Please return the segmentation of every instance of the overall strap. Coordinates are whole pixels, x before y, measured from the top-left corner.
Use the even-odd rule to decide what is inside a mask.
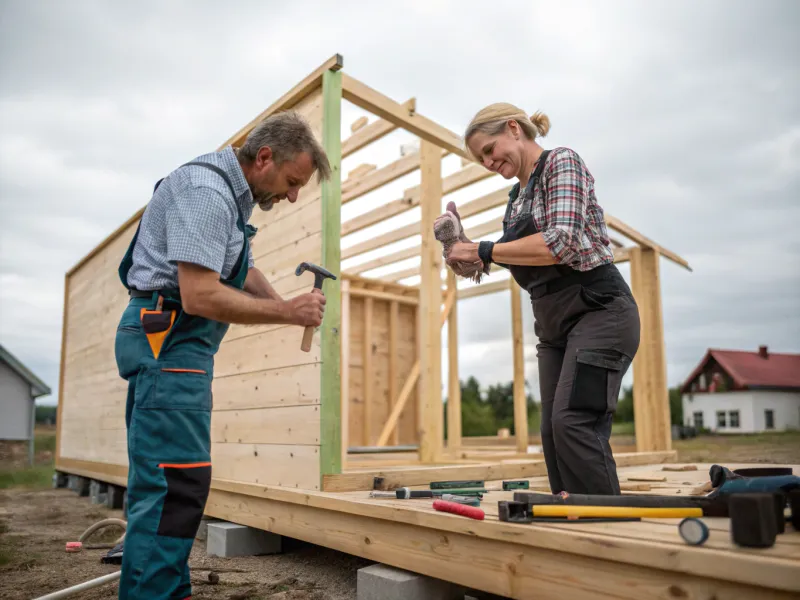
[[[549,150],[543,150],[538,161],[537,166],[526,187],[526,194],[530,193],[531,196],[540,178],[544,168],[545,163],[551,151]]]
[[[213,171],[222,177],[230,190],[238,213],[238,226],[240,230],[244,232],[244,221],[242,213],[238,203],[236,200],[236,194],[232,183],[227,173],[216,165],[200,161],[191,161],[181,166],[188,166],[190,165],[203,167]]]

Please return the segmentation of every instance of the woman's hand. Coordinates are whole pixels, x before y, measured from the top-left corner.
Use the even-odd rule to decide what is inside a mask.
[[[447,255],[446,261],[449,266],[457,262],[468,263],[477,263],[481,262],[478,253],[478,243],[472,243],[456,242],[451,248]]]

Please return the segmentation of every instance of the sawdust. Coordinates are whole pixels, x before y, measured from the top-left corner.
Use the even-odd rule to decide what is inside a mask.
[[[34,491],[13,489],[0,491],[0,598],[8,600],[27,600],[119,570],[119,566],[101,564],[100,559],[108,550],[84,550],[79,553],[65,553],[65,542],[76,540],[91,524],[108,517],[122,517],[121,511],[90,504],[90,499],[65,489]],[[223,559],[205,556],[205,542],[196,540],[190,560],[194,600],[348,600],[356,598],[356,570],[373,562],[291,539],[284,539],[284,551],[277,555]],[[81,593],[81,600],[112,600],[117,598],[117,582]],[[90,541],[112,540],[120,535],[120,528],[109,528]],[[208,577],[211,572],[218,574],[218,583],[211,584]]]

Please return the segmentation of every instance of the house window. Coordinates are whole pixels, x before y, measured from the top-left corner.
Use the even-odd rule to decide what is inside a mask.
[[[740,428],[740,423],[739,418],[740,414],[739,411],[729,411],[729,427],[734,428]]]
[[[725,411],[717,411],[716,416],[717,414],[717,427],[720,428],[725,428],[726,426],[726,415]]]
[[[774,429],[774,411],[770,409],[764,410],[765,418],[765,429]]]
[[[693,413],[693,417],[694,427],[698,430],[703,428],[703,411],[698,411]]]

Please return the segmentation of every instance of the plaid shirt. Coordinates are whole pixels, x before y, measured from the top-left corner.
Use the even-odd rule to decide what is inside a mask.
[[[537,230],[541,232],[548,248],[558,262],[580,271],[586,271],[614,261],[602,208],[598,204],[595,194],[593,177],[578,154],[569,148],[557,147],[550,152],[538,186],[534,191],[531,211]]]
[[[237,198],[232,197],[229,187],[217,173],[201,166],[184,166],[168,175],[155,192],[142,217],[139,235],[133,253],[133,264],[128,275],[128,285],[141,290],[178,288],[177,261],[194,263],[220,273],[222,277],[228,278],[242,250],[243,236],[237,225],[238,217],[237,204],[246,223],[250,219],[254,205],[251,191],[232,148],[229,146],[222,150],[197,157],[195,160],[213,164],[224,170],[231,180]],[[248,257],[248,266],[253,267],[252,249]]]

